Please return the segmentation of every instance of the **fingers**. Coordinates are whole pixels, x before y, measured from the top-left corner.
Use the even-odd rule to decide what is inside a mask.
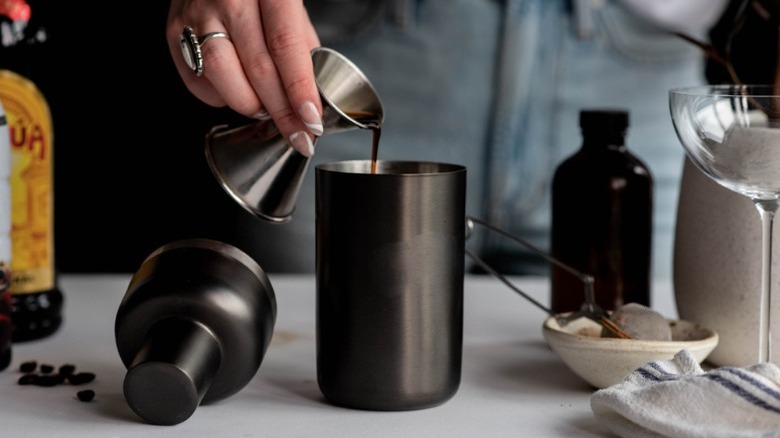
[[[310,51],[320,43],[301,0],[172,0],[167,24],[167,38],[172,56],[178,71],[188,89],[201,100],[212,106],[228,106],[241,114],[259,119],[272,118],[280,131],[299,152],[308,156],[313,153],[313,137],[322,134],[321,103],[314,78]],[[184,60],[179,42],[181,31],[185,25],[191,26],[199,36],[212,32],[226,32],[231,38],[212,38],[201,44],[204,74],[198,78]]]
[[[322,133],[322,126],[320,117],[321,105],[314,77],[311,56],[311,49],[320,45],[302,1],[261,0],[261,15],[268,49],[279,72],[291,105],[310,129],[318,135]],[[311,111],[317,109],[316,120],[312,120]],[[296,17],[291,20],[285,17]]]
[[[253,19],[247,15],[237,17],[235,22],[228,26],[236,30],[234,36],[235,46],[246,76],[281,132],[298,151],[306,155],[313,153],[312,137],[324,133],[321,118],[321,103],[315,83],[310,51],[315,46],[319,44],[301,0],[259,0],[259,16],[261,20],[259,26],[247,25]]]
[[[259,119],[265,119],[268,115],[244,73],[234,46],[227,38],[212,38],[201,45],[204,67],[203,75],[229,107],[242,114]],[[203,28],[218,29],[209,32],[220,31],[221,23],[213,23],[208,27]]]
[[[185,25],[188,25],[190,18],[185,18],[185,6],[189,4],[188,0],[172,0],[169,11],[168,20],[166,28],[166,38],[172,58],[179,74],[188,90],[203,102],[212,106],[221,107],[226,105],[225,101],[208,80],[200,80],[186,63],[184,59],[180,42],[180,36]]]

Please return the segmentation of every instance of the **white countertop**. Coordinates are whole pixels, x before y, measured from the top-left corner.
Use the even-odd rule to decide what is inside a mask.
[[[171,436],[172,431],[179,436],[304,437],[374,437],[379,436],[426,437],[611,436],[608,430],[594,419],[588,400],[594,390],[569,370],[547,346],[540,329],[547,315],[492,277],[466,276],[463,366],[460,388],[455,396],[441,406],[415,411],[389,412],[360,411],[329,405],[322,397],[316,383],[315,340],[315,282],[313,276],[270,275],[279,306],[273,341],[255,378],[242,391],[222,401],[199,407],[188,420],[175,426],[153,426],[145,423],[126,405],[121,388],[125,373],[114,342],[114,317],[131,275],[62,275],[59,282],[66,299],[64,324],[56,334],[43,340],[14,344],[12,364],[0,374],[0,437],[94,437]],[[95,382],[82,386],[61,385],[49,388],[17,385],[19,364],[30,359],[58,366],[65,363],[76,364],[77,370],[95,372]],[[668,317],[677,317],[669,282],[654,283],[653,307]],[[514,278],[515,284],[544,304],[549,302],[549,287],[545,278]],[[93,389],[97,395],[91,403],[79,402],[75,393],[81,389]]]

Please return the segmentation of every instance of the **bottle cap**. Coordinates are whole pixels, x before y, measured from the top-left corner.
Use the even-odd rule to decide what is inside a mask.
[[[581,111],[579,120],[581,129],[586,130],[596,130],[604,132],[621,132],[626,130],[629,125],[629,113],[627,110],[618,108],[606,108],[602,109],[590,109]]]

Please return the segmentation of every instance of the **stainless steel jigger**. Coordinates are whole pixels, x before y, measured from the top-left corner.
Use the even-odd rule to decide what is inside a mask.
[[[275,223],[284,223],[292,218],[298,194],[310,160],[292,148],[270,119],[235,128],[223,125],[215,127],[206,136],[205,152],[210,168],[223,188],[244,208],[257,216]],[[328,48],[316,48],[311,51],[315,78],[322,101],[324,135],[355,129],[368,129],[360,120],[381,123],[384,116],[383,105],[374,87],[360,69],[340,53]]]

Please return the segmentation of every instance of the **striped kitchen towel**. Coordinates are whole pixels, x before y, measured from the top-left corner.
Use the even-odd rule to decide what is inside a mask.
[[[596,391],[591,397],[591,408],[596,418],[614,433],[623,437],[752,437],[759,436],[780,437],[780,368],[770,363],[763,363],[742,368],[732,367],[720,367],[704,372],[690,352],[682,349],[672,360],[651,362],[637,369],[622,382],[607,388]]]

